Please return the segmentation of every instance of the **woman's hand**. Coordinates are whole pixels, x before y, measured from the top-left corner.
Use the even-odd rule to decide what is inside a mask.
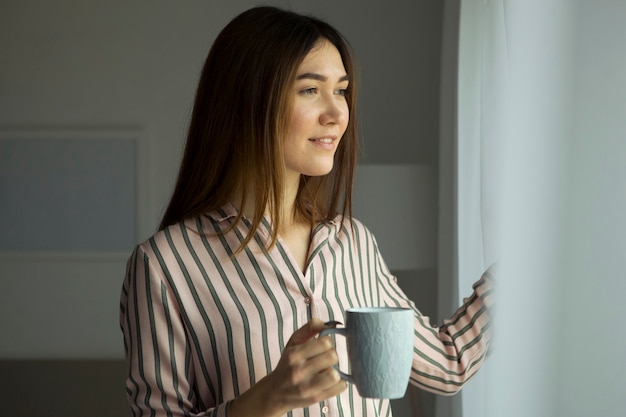
[[[293,409],[311,405],[337,395],[346,389],[347,385],[340,377],[338,373],[333,367],[338,361],[337,356],[332,339],[328,336],[315,338],[326,327],[320,319],[313,319],[296,331],[291,337],[275,370],[265,377],[229,405],[229,417],[260,416],[281,416]]]
[[[272,386],[280,395],[278,400],[287,411],[296,408],[307,406],[337,395],[346,388],[346,383],[342,381],[338,373],[333,367],[338,361],[333,341],[329,336],[315,338],[325,327],[321,320],[315,318],[292,335],[275,370],[268,377],[272,382]]]

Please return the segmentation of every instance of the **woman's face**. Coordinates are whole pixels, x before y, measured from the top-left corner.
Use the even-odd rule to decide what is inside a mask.
[[[329,173],[333,166],[334,155],[349,122],[349,111],[346,98],[349,81],[339,52],[333,44],[323,39],[318,41],[299,66],[292,89],[292,104],[284,146],[284,153],[287,177],[299,178],[301,173],[308,176],[321,176]]]

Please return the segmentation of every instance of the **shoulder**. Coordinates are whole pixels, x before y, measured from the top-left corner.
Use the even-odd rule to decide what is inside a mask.
[[[210,220],[205,216],[196,216],[166,227],[158,231],[137,245],[135,251],[139,253],[144,253],[150,256],[157,256],[160,254],[165,254],[177,251],[187,246],[196,244],[197,237],[206,230],[210,228]]]
[[[327,223],[336,234],[344,234],[352,238],[357,241],[375,241],[374,235],[366,225],[358,219],[354,217],[337,215],[331,222]]]
[[[216,237],[201,232],[208,229],[210,220],[204,216],[196,216],[167,227],[154,233],[153,235],[136,245],[132,254],[128,260],[127,265],[128,269],[136,270],[149,275],[159,276],[165,281],[175,281],[180,277],[185,276],[190,265],[195,265],[197,258],[201,257],[207,246],[215,245]]]

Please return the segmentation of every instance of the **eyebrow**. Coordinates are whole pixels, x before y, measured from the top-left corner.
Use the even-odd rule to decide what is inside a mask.
[[[297,76],[296,80],[309,79],[316,80],[320,81],[325,82],[329,79],[325,76],[317,73],[313,73],[307,72],[309,73],[304,73]],[[344,75],[337,81],[340,82],[349,81],[350,78],[349,75]]]

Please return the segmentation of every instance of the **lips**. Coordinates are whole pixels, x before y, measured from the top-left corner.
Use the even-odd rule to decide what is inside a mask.
[[[325,144],[332,144],[336,139],[336,137],[334,136],[330,136],[326,137],[322,137],[314,138],[309,139],[309,140]]]

